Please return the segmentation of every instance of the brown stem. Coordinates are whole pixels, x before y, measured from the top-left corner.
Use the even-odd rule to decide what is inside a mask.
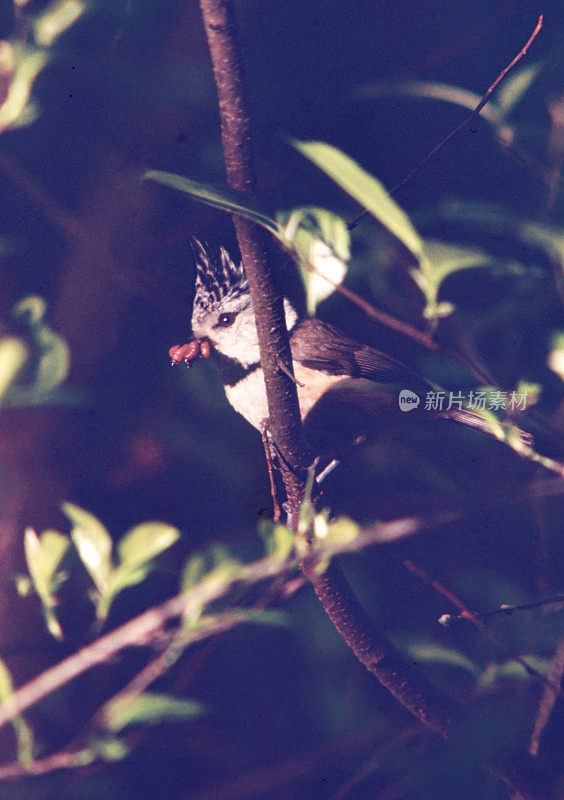
[[[422,722],[447,738],[452,738],[454,728],[461,722],[462,708],[439,689],[425,679],[416,665],[406,659],[372,623],[350,587],[339,566],[333,561],[327,570],[320,574],[305,563],[304,569],[325,609],[338,631],[357,657],[379,680],[401,704]]]
[[[293,378],[292,359],[285,322],[282,295],[274,282],[269,254],[270,238],[264,230],[248,220],[234,215],[234,223],[252,299],[258,333],[261,363],[264,375],[269,413],[269,429],[280,452],[284,481],[291,510],[295,515],[303,497],[307,466],[313,461],[304,440],[296,388]],[[218,97],[222,136],[228,184],[237,191],[248,194],[255,192],[256,182],[251,142],[251,125],[240,52],[233,3],[225,0],[199,0],[212,62]]]

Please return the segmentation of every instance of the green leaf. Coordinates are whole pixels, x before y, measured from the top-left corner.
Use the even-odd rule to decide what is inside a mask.
[[[548,364],[551,370],[554,371],[564,382],[564,332],[560,332],[555,334],[552,340],[552,348],[548,358]]]
[[[42,566],[45,575],[50,584],[54,581],[55,574],[70,546],[70,541],[66,536],[55,530],[48,529],[41,533],[40,539],[42,560]]]
[[[136,526],[126,533],[119,542],[117,549],[120,562],[123,567],[134,570],[150,561],[175,543],[180,536],[179,530],[172,526],[158,522],[146,522]]]
[[[0,398],[2,398],[10,388],[27,360],[28,356],[28,350],[23,341],[18,338],[9,336],[0,339]]]
[[[126,742],[117,737],[97,737],[91,743],[90,747],[85,752],[85,764],[90,763],[97,758],[110,762],[114,762],[121,761],[129,755],[130,749]]]
[[[142,176],[142,180],[152,180],[180,191],[213,207],[243,216],[253,221],[269,230],[279,238],[280,232],[276,223],[266,212],[261,209],[257,200],[246,195],[240,195],[232,189],[225,187],[220,187],[200,182],[172,173],[156,170],[148,170]]]
[[[410,656],[422,662],[452,666],[465,670],[475,676],[479,673],[475,664],[463,654],[456,650],[438,645],[432,642],[423,641],[421,642],[412,642],[407,646],[407,650]]]
[[[20,763],[25,764],[33,760],[33,733],[22,715],[18,714],[10,721],[16,737],[17,756]],[[9,704],[13,691],[13,685],[10,673],[4,662],[0,658],[0,704]]]
[[[208,574],[216,581],[224,581],[228,584],[233,582],[237,577],[241,569],[242,565],[241,561],[233,556],[229,549],[222,545],[214,545],[208,550],[208,555],[212,566]]]
[[[104,709],[103,722],[105,729],[116,734],[128,726],[141,724],[146,725],[155,724],[166,721],[188,720],[202,715],[205,709],[203,705],[194,701],[181,700],[167,695],[146,692],[134,697],[119,697],[108,702]]]
[[[195,587],[205,575],[208,569],[204,555],[199,553],[190,558],[184,567],[181,581],[182,591],[189,591]]]
[[[514,679],[521,680],[534,678],[523,665],[514,659],[510,659],[497,666],[497,674],[499,678]],[[548,675],[550,668],[550,660],[533,655],[523,655],[521,657],[531,669],[545,676]]]
[[[12,310],[13,316],[19,321],[29,326],[35,326],[42,323],[46,313],[46,303],[41,297],[34,295],[30,295],[16,303]]]
[[[333,146],[322,142],[302,142],[294,140],[292,145],[321,169],[367,210],[403,244],[419,264],[423,259],[423,243],[405,212],[398,206],[381,183],[363,169],[352,159]]]
[[[514,659],[510,659],[500,664],[490,663],[479,677],[478,684],[481,688],[488,688],[492,686],[500,679],[504,680],[521,681],[533,679],[533,677],[523,665]],[[548,674],[550,667],[550,661],[534,655],[525,655],[520,657],[533,669],[545,676]]]
[[[541,61],[537,63],[525,66],[515,71],[508,77],[504,80],[494,95],[495,103],[502,111],[506,118],[516,107],[539,74],[544,65]]]
[[[182,591],[188,591],[195,588],[199,585],[211,582],[219,588],[227,587],[236,580],[242,566],[240,562],[232,556],[226,548],[218,546],[214,546],[204,553],[191,557],[184,568],[181,581]],[[205,604],[190,603],[183,615],[183,624],[185,629],[191,630],[202,615]]]
[[[332,550],[334,548],[340,549],[342,546],[350,543],[358,536],[359,530],[359,525],[347,517],[341,517],[332,522],[328,522],[326,513],[320,513],[314,518],[313,527],[315,537],[318,542],[323,545],[324,549]]]
[[[481,100],[481,95],[464,88],[440,82],[416,81],[381,82],[364,86],[355,92],[355,97],[360,100],[372,100],[387,96],[407,96],[442,101],[454,104],[473,112]],[[490,102],[481,110],[480,115],[493,124],[501,124],[501,115],[495,105]]]
[[[71,536],[76,547],[80,558],[91,577],[99,593],[103,595],[108,591],[110,574],[112,570],[111,554],[112,550],[112,540],[107,530],[99,520],[88,512],[70,503],[63,503],[62,510],[72,523]]]
[[[433,240],[427,240],[424,245],[424,249],[429,265],[427,276],[435,285],[437,294],[441,283],[450,275],[468,269],[491,267],[496,265],[496,260],[491,256],[486,254],[477,248],[466,247]]]
[[[66,31],[83,13],[86,7],[86,3],[81,0],[56,0],[48,5],[46,9],[33,20],[33,26],[35,38],[38,44],[46,48],[50,47],[60,35]]]
[[[259,609],[249,608],[247,609],[233,609],[233,611],[227,612],[227,616],[236,616],[239,622],[262,625],[288,627],[291,622],[291,618],[289,614],[279,610],[265,609]]]
[[[308,313],[314,314],[318,304],[332,294],[336,286],[341,284],[347,272],[347,263],[350,258],[350,234],[345,221],[340,217],[324,209],[308,206],[277,214],[277,222],[282,226],[286,245],[297,253],[301,275],[306,291]]]
[[[36,333],[36,339],[40,349],[39,361],[34,388],[39,393],[49,393],[67,378],[70,367],[70,352],[67,344],[63,338],[46,326],[41,326]]]
[[[40,539],[32,528],[26,528],[24,535],[24,550],[27,564],[34,588],[40,597],[45,602],[51,602],[51,579],[53,571],[52,566],[54,562],[55,558],[54,554],[46,554],[44,550]]]
[[[29,596],[33,591],[33,584],[28,575],[20,574],[16,574],[14,577],[16,588],[16,590],[20,596],[25,597]]]
[[[262,520],[259,526],[259,534],[264,541],[265,545],[265,552],[267,556],[279,559],[281,561],[286,560],[292,551],[293,547],[293,532],[285,525],[277,524],[270,520]]]
[[[24,550],[27,564],[33,586],[41,601],[43,612],[48,629],[55,638],[62,639],[63,634],[54,610],[57,604],[54,594],[65,576],[59,569],[61,563],[70,545],[68,538],[56,531],[46,530],[39,538],[33,529],[27,528],[24,535]]]
[[[314,464],[308,468],[308,475],[303,499],[300,505],[298,516],[298,523],[297,536],[294,537],[294,546],[299,557],[306,556],[310,548],[308,539],[315,515],[315,508],[312,499],[312,495],[315,478],[316,465]]]
[[[35,111],[34,105],[30,100],[32,88],[36,78],[49,61],[49,53],[28,46],[16,45],[3,41],[0,45],[0,70],[5,81],[8,86],[4,101],[0,105],[0,131],[20,126],[33,120]]]
[[[207,578],[211,577],[215,580],[224,580],[230,583],[236,577],[242,566],[240,561],[232,556],[228,549],[222,546],[217,545],[212,547],[204,553],[197,554],[189,559],[183,571],[181,583],[183,592],[193,588]]]
[[[108,590],[100,599],[100,603],[98,604],[97,615],[99,619],[105,619],[109,610],[110,604],[117,594],[125,589],[136,585],[144,581],[151,569],[150,563],[134,568],[125,565],[121,565],[112,571],[109,580]]]
[[[19,322],[27,327],[37,350],[37,365],[31,386],[16,386],[10,396],[10,400],[17,405],[28,403],[40,402],[44,395],[50,393],[62,383],[68,375],[70,367],[70,353],[67,343],[45,323],[46,305],[42,298],[35,296],[29,296],[18,302],[12,310],[13,317]]]

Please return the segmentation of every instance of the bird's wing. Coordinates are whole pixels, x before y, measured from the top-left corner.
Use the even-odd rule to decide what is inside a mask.
[[[372,347],[363,344],[347,336],[331,325],[315,318],[307,318],[299,322],[291,332],[290,342],[293,358],[305,366],[335,375],[341,375],[356,378],[364,378],[378,382],[409,385],[422,380],[415,373],[395,358],[391,357]]]

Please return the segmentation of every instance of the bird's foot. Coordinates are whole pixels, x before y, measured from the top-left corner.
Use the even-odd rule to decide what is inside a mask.
[[[277,494],[276,484],[274,476],[274,471],[278,457],[278,453],[274,439],[268,429],[268,419],[261,420],[260,428],[268,471],[272,501],[273,501],[274,521],[279,522],[281,514]]]

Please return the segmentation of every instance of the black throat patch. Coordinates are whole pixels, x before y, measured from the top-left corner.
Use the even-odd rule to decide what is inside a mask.
[[[214,354],[217,362],[220,368],[223,384],[230,387],[234,386],[251,373],[260,368],[260,361],[244,367],[240,362],[214,350]]]

